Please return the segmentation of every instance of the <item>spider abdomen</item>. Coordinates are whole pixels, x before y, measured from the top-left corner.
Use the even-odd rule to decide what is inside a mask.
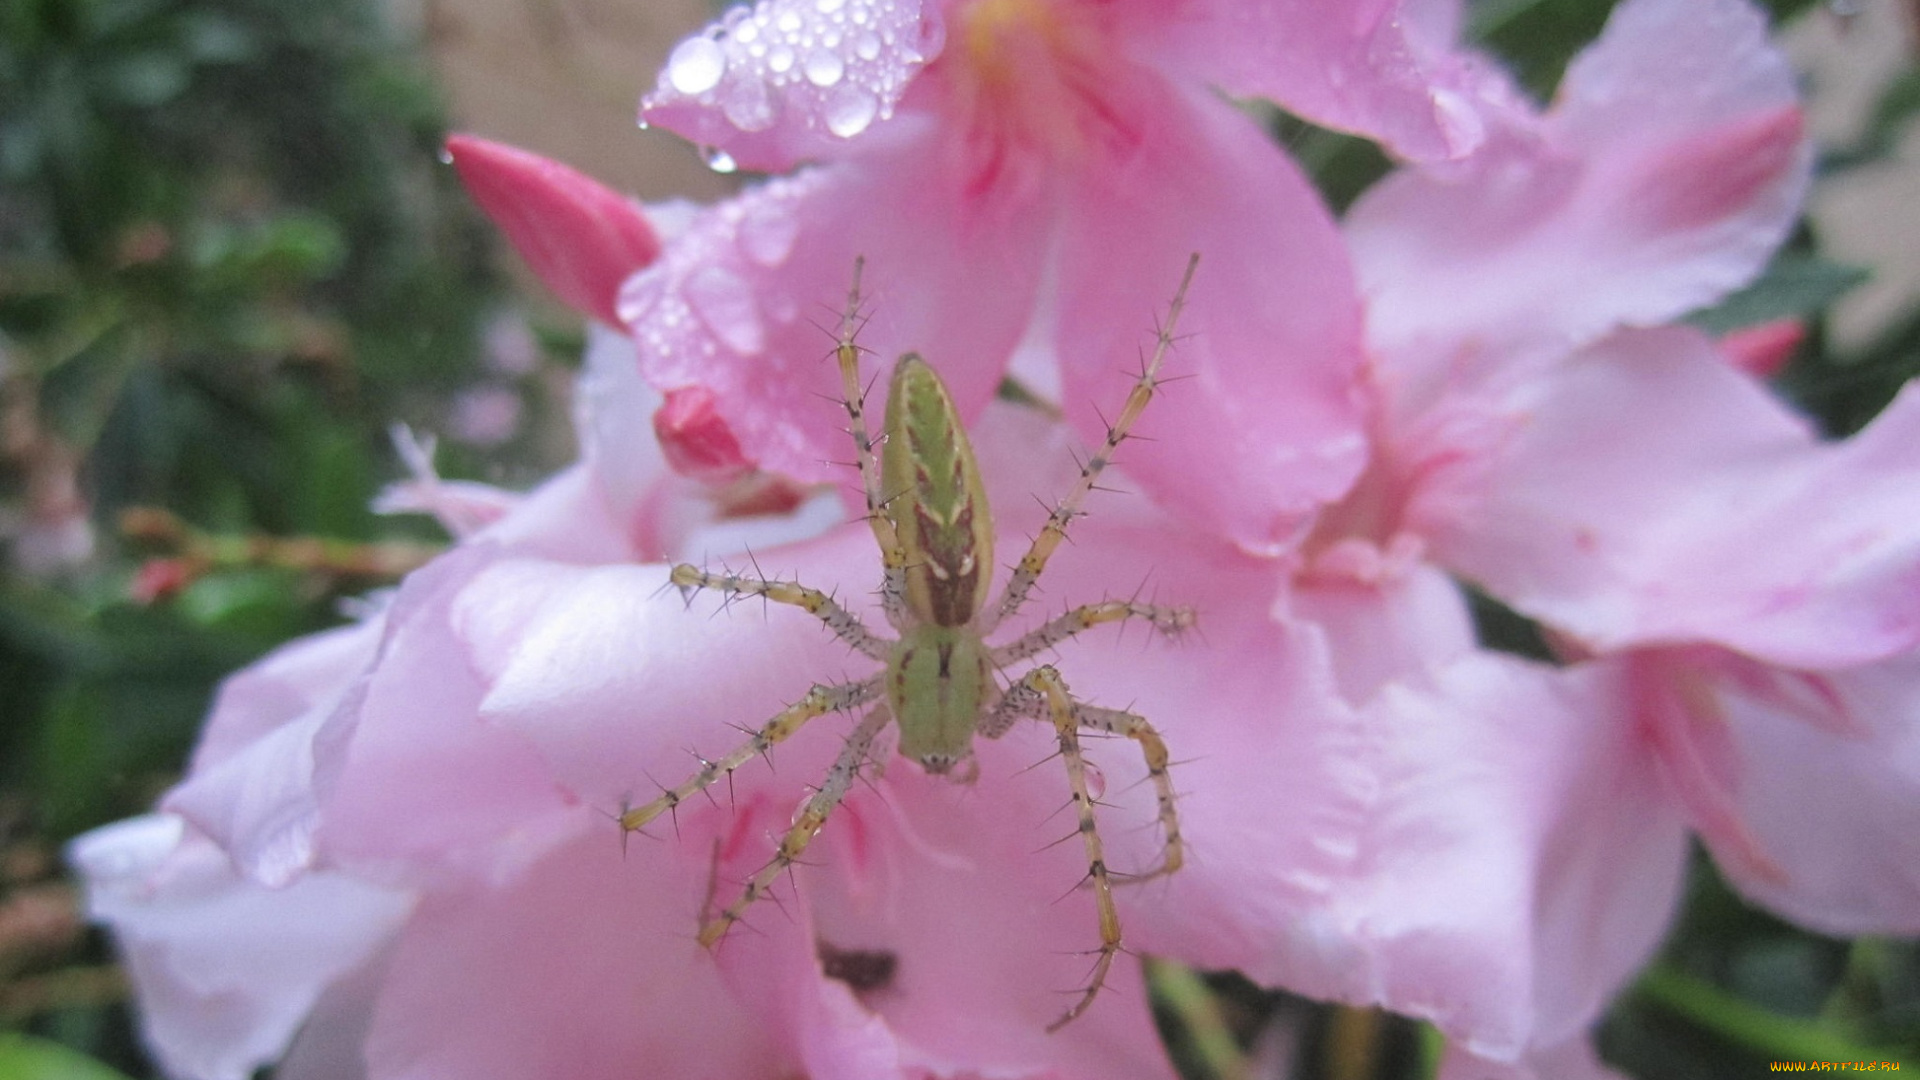
[[[993,683],[988,651],[978,635],[963,628],[924,626],[905,632],[889,657],[886,684],[887,703],[899,728],[899,752],[932,773],[944,773],[971,753],[972,739],[992,695]]]
[[[881,469],[886,495],[885,511],[906,554],[904,600],[911,615],[920,622],[947,628],[966,627],[988,599],[993,563],[992,520],[973,451],[946,387],[930,366],[915,353],[907,353],[897,363],[889,392]]]

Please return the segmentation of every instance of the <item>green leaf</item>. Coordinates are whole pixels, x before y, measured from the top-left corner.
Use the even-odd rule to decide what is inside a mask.
[[[1803,318],[1819,313],[1869,276],[1865,269],[1808,255],[1784,255],[1776,259],[1756,282],[1722,300],[1718,305],[1690,315],[1687,321],[1702,329],[1716,334],[1783,318]]]
[[[1866,1046],[1820,1022],[1787,1016],[1761,1007],[1669,965],[1656,965],[1643,975],[1636,988],[1637,994],[1736,1045],[1778,1059],[1835,1062],[1868,1061],[1904,1061],[1902,1052],[1889,1048]]]
[[[0,1080],[127,1080],[124,1074],[84,1054],[56,1042],[18,1034],[0,1034]]]

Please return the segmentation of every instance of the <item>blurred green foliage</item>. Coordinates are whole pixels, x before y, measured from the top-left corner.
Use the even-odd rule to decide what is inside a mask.
[[[506,300],[490,266],[492,238],[436,159],[443,134],[440,108],[419,57],[384,25],[372,0],[0,0],[0,524],[10,539],[0,571],[0,912],[33,905],[66,913],[33,941],[0,940],[0,1078],[87,1080],[154,1074],[140,1053],[106,944],[82,930],[56,851],[75,832],[145,809],[182,766],[217,680],[277,643],[337,621],[337,600],[382,582],[324,566],[240,560],[171,577],[165,528],[123,536],[122,511],[159,506],[186,528],[220,536],[316,537],[377,547],[434,538],[417,524],[372,516],[370,497],[400,473],[385,432],[394,421],[457,429],[452,403],[477,390],[508,396],[531,414],[546,408],[548,356],[503,360],[489,329]],[[1610,1061],[1644,1080],[1751,1077],[1776,1058],[1904,1059],[1920,1069],[1920,950],[1913,943],[1822,939],[1746,907],[1698,857],[1683,918],[1659,961],[1613,1009],[1599,1040]],[[1155,1004],[1181,1067],[1192,1078],[1398,1080],[1431,1075],[1441,1045],[1432,1031],[1408,1020],[1265,992],[1236,977],[1161,966],[1154,976]],[[1920,366],[1920,309],[1844,357],[1828,350],[1820,314],[1864,275],[1823,255],[1817,234],[1803,229],[1762,280],[1694,320],[1716,333],[1787,316],[1809,320],[1810,334],[1778,385],[1838,435],[1859,429]],[[1478,0],[1467,23],[1542,99],[1604,20],[1608,0]],[[1374,146],[1279,115],[1275,131],[1341,208],[1390,166]],[[1822,166],[1831,173],[1883,162],[1920,106],[1920,70],[1911,67],[1884,92],[1858,145],[1833,149]],[[543,434],[524,424],[454,451],[451,470],[514,480],[533,475]],[[1485,597],[1475,608],[1489,642],[1542,656],[1537,629]],[[1812,6],[1808,0],[1772,0],[1777,17]]]

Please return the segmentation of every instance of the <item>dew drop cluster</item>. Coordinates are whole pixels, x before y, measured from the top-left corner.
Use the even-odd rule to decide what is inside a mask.
[[[881,0],[768,0],[756,6],[734,6],[703,32],[677,45],[644,107],[693,104],[719,111],[733,128],[748,133],[764,131],[784,122],[850,139],[891,114],[913,73],[940,50],[938,24],[923,23],[914,7]],[[732,162],[722,151],[708,151],[709,164],[724,171]]]

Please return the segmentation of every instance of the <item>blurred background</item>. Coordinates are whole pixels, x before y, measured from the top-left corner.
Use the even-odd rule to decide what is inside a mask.
[[[391,583],[446,542],[429,521],[373,514],[373,495],[407,473],[388,432],[397,423],[438,438],[442,474],[523,488],[572,457],[566,398],[583,337],[578,320],[540,291],[465,198],[439,150],[448,130],[467,130],[560,159],[644,199],[715,199],[741,180],[709,172],[689,145],[634,126],[635,104],[674,42],[718,13],[718,5],[691,0],[0,0],[0,1079],[150,1077],[109,944],[86,926],[59,851],[77,832],[145,810],[181,770],[218,679],[288,638],[341,622],[357,596]],[[1765,278],[1696,321],[1717,332],[1800,319],[1806,331],[1775,383],[1840,436],[1861,427],[1920,366],[1920,4],[1910,0],[1772,0],[1789,52],[1804,72],[1823,166],[1807,221]],[[1914,942],[1818,938],[1743,906],[1697,857],[1687,910],[1660,960],[1614,1007],[1600,1038],[1609,1060],[1647,1080],[1752,1077],[1774,1060],[1899,1060],[1920,1069],[1920,949]],[[1155,964],[1154,996],[1175,1060],[1195,1080],[1400,1080],[1431,1075],[1438,1040],[1417,1024],[1373,1012],[1318,1006],[1220,975]],[[1609,0],[1477,0],[1470,29],[1545,99],[1568,58],[1600,29]],[[1369,145],[1262,112],[1341,208],[1388,166]],[[1494,616],[1488,631],[1523,647],[1526,628]]]

